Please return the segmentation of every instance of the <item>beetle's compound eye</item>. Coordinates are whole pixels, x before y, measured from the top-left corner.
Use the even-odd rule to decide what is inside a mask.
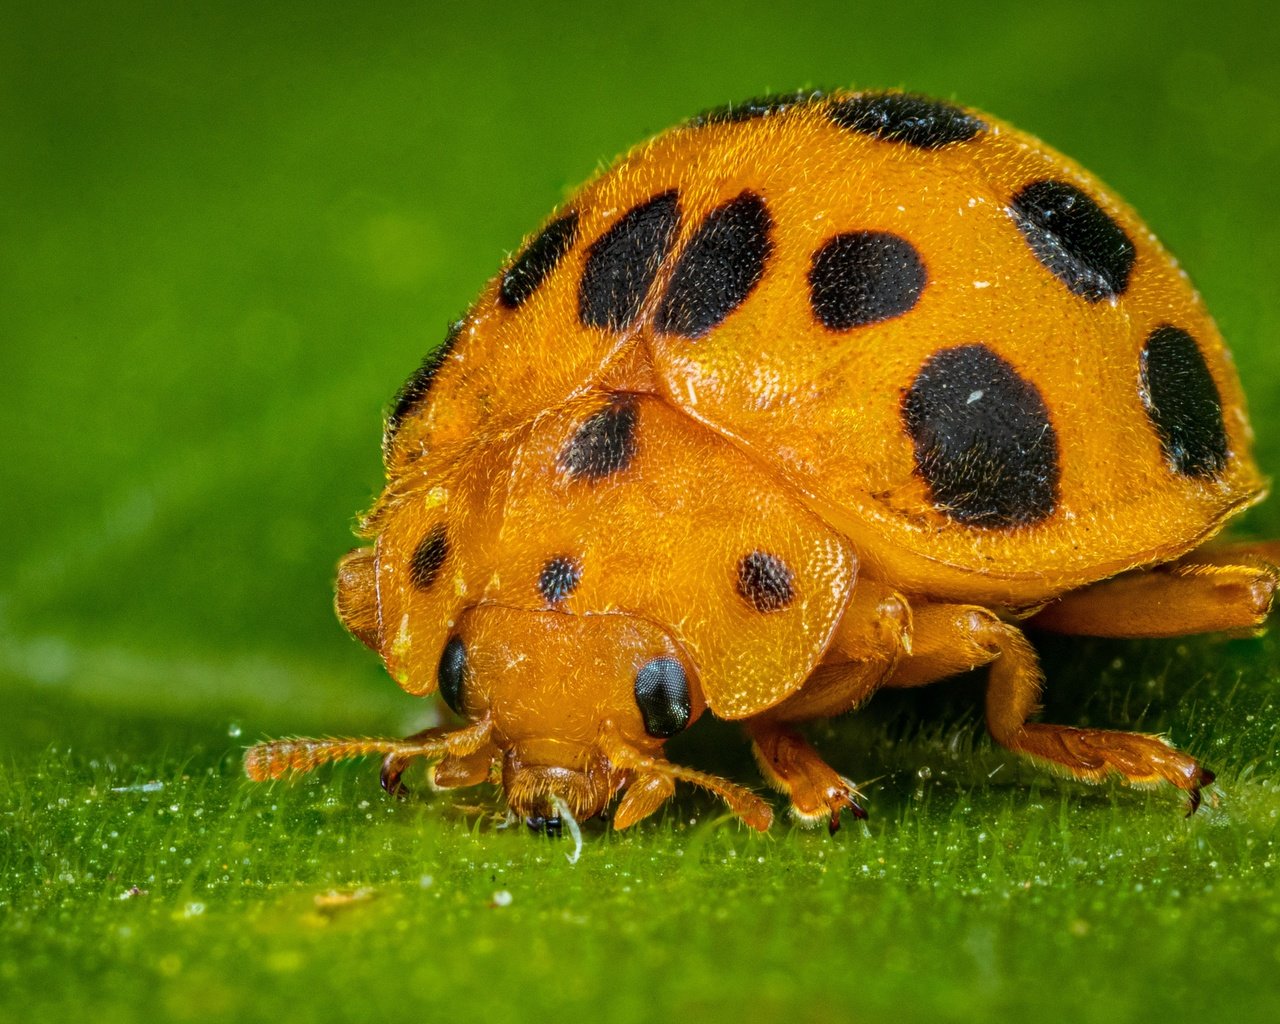
[[[670,657],[657,657],[643,666],[637,674],[635,682],[635,697],[644,720],[646,730],[652,737],[663,738],[675,735],[688,725],[692,709],[686,674],[679,661]]]
[[[454,636],[447,643],[442,653],[438,668],[438,679],[439,691],[446,704],[457,714],[463,715],[464,684],[468,675],[467,653],[465,645],[460,636]]]

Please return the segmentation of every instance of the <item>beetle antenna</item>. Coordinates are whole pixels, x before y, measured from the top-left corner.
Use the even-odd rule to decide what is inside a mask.
[[[406,761],[416,757],[438,760],[448,754],[463,756],[475,752],[488,738],[491,723],[485,719],[461,729],[446,733],[429,730],[404,740],[368,738],[298,738],[269,741],[257,744],[247,750],[244,757],[245,772],[252,781],[264,781],[277,779],[287,774],[303,774],[327,763],[374,754],[399,761]]]
[[[772,823],[773,812],[768,803],[757,794],[747,788],[713,775],[667,762],[659,761],[649,770],[697,786],[715,795],[725,802],[732,811],[751,827],[759,831],[767,831]]]
[[[257,744],[247,750],[244,759],[245,774],[255,782],[277,779],[287,774],[303,774],[327,763],[375,754],[391,756],[442,756],[446,751],[443,743],[439,741],[428,744],[368,738],[298,738],[269,741]],[[430,753],[423,749],[426,745],[432,748]]]
[[[694,785],[711,793],[723,800],[735,814],[751,827],[759,831],[767,831],[772,822],[772,810],[768,803],[751,790],[716,776],[642,754],[632,748],[611,728],[606,728],[602,736],[605,755],[616,768],[633,771],[642,776],[657,776]],[[655,807],[633,817],[622,815],[629,822],[645,816]]]

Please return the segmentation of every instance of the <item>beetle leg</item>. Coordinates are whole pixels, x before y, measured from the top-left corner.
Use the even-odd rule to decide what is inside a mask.
[[[614,829],[623,829],[655,813],[675,792],[675,785],[673,779],[666,775],[655,773],[640,776],[628,786],[613,816]]]
[[[1251,556],[1254,552],[1234,547],[1196,553],[1175,564],[1123,574],[1062,596],[1027,621],[1030,626],[1064,634],[1126,638],[1170,637],[1217,631],[1254,632],[1263,625],[1269,613],[1280,576],[1273,562]]]
[[[428,769],[428,776],[431,786],[436,789],[450,789],[465,788],[487,782],[500,781],[500,776],[494,780],[494,766],[500,762],[499,752],[494,746],[487,744],[471,754],[461,755],[447,754]]]
[[[856,818],[866,818],[855,786],[825,763],[817,751],[789,726],[795,723],[842,714],[864,702],[889,678],[900,661],[912,651],[912,610],[906,598],[874,580],[860,581],[822,664],[810,675],[802,688],[773,709],[746,724],[754,755],[768,783],[789,797],[793,818],[806,825],[826,824],[833,834],[839,827],[842,812],[849,811]]]
[[[856,819],[866,819],[867,813],[857,800],[858,792],[851,782],[833,770],[810,744],[796,732],[780,722],[762,716],[745,724],[752,741],[752,749],[763,775],[777,789],[789,797],[793,816],[803,824],[816,825],[825,822],[833,835],[838,829],[842,812],[848,810]]]
[[[433,789],[446,789],[465,788],[491,780],[491,769],[498,755],[496,749],[489,744],[472,753],[460,755],[447,753],[428,768],[429,783]],[[380,774],[380,781],[384,789],[389,795],[402,799],[412,794],[412,790],[401,782],[401,777],[415,758],[428,756],[423,754],[401,752],[388,754],[383,762]],[[414,742],[426,737],[432,730],[406,738],[406,742]]]
[[[1029,722],[1028,718],[1035,713],[1043,679],[1035,653],[1021,631],[984,608],[940,604],[915,607],[913,654],[898,667],[888,685],[899,686],[918,685],[987,663],[991,664],[986,703],[988,729],[998,744],[1080,780],[1094,783],[1115,775],[1135,786],[1169,782],[1188,793],[1190,813],[1199,805],[1200,788],[1213,782],[1213,774],[1157,736],[1101,729],[1080,728]]]
[[[861,581],[838,627],[824,660],[797,691],[767,713],[771,721],[794,723],[835,716],[848,712],[863,703],[882,686],[900,660],[911,651],[911,609],[906,598],[872,581]]]
[[[393,752],[385,756],[380,771],[380,784],[388,795],[400,799],[406,798],[410,793],[409,788],[402,783],[402,776],[416,755],[411,753]],[[440,728],[430,728],[405,738],[403,742],[409,744],[415,743],[419,744],[437,739],[444,733]]]

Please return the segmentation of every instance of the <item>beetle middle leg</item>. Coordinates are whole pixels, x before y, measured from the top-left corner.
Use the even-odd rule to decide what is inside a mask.
[[[973,606],[934,604],[914,609],[914,647],[912,656],[901,663],[886,686],[915,686],[989,663],[990,669],[986,701],[987,726],[995,742],[1083,781],[1096,782],[1117,775],[1130,784],[1145,785],[1168,782],[1188,793],[1190,814],[1200,805],[1200,789],[1213,781],[1214,775],[1191,757],[1175,749],[1159,737],[1122,731],[1062,726],[1028,721],[1037,709],[1043,678],[1034,650],[1018,628],[1002,620],[988,610]]]

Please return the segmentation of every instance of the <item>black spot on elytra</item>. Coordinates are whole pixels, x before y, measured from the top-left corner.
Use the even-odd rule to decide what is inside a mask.
[[[1075,294],[1091,302],[1117,297],[1126,291],[1136,255],[1135,246],[1122,228],[1087,194],[1073,185],[1058,180],[1042,180],[1026,186],[1015,195],[1010,207],[1011,214],[1037,260]]]
[[[573,592],[580,581],[582,569],[580,565],[575,559],[564,556],[557,556],[547,561],[540,574],[538,582],[539,591],[548,604],[555,604],[563,600]]]
[[[391,411],[385,422],[383,438],[384,454],[389,452],[397,432],[405,419],[424,403],[429,394],[436,375],[459,339],[465,320],[459,320],[451,325],[443,342],[428,354],[420,366],[404,383],[394,397]]]
[[[1166,324],[1153,331],[1147,339],[1140,359],[1141,395],[1166,457],[1177,472],[1186,476],[1210,479],[1223,471],[1228,461],[1228,442],[1223,421],[1220,395],[1199,347],[1192,336],[1177,327]]]
[[[834,236],[814,254],[808,275],[811,305],[818,320],[830,330],[844,330],[885,320],[903,314],[915,306],[927,282],[927,272],[919,254],[908,241],[889,232],[859,231]]]
[[[627,468],[636,453],[636,429],[638,414],[634,400],[628,395],[617,395],[608,406],[588,417],[561,452],[558,459],[560,467],[573,478],[597,480]]]
[[[1002,358],[982,344],[969,344],[937,352],[921,368],[904,399],[903,412],[906,428],[914,444],[916,469],[929,487],[934,503],[947,515],[960,522],[985,527],[1008,527],[1039,522],[1052,514],[1056,506],[1060,466],[1056,434],[1039,391]]]
[[[458,715],[464,715],[465,684],[469,674],[467,654],[465,645],[460,636],[453,636],[445,646],[438,666],[437,677],[439,691],[446,704]]]
[[[768,95],[749,99],[738,103],[721,106],[704,111],[689,120],[689,127],[699,127],[711,124],[740,123],[774,116],[797,107],[825,100],[825,94],[819,90],[804,90],[786,94]]]
[[[635,697],[643,718],[646,732],[656,738],[670,737],[684,729],[690,720],[692,707],[685,670],[679,661],[673,657],[661,656],[650,661],[637,672],[634,687]]]
[[[409,578],[412,585],[420,591],[426,591],[430,589],[438,577],[447,557],[449,548],[446,529],[443,525],[436,525],[422,540],[415,549],[411,557],[409,567]]]
[[[902,93],[871,93],[858,95],[832,104],[829,113],[834,122],[842,127],[886,141],[903,143],[921,149],[929,150],[970,140],[988,127],[981,119],[953,105],[927,97]]]
[[[712,211],[698,228],[679,258],[670,283],[656,314],[655,327],[660,332],[698,338],[720,323],[744,301],[760,280],[773,247],[770,235],[772,220],[763,199],[753,192],[745,191],[737,197]]]
[[[785,608],[794,598],[793,573],[783,560],[772,554],[757,550],[741,558],[737,567],[737,590],[740,596],[757,611],[768,612]]]
[[[535,292],[572,246],[576,238],[578,219],[577,212],[570,212],[547,225],[524,249],[502,276],[498,292],[499,303],[507,309],[517,309]]]
[[[671,189],[631,209],[590,246],[579,288],[579,319],[584,326],[620,330],[630,325],[635,318],[674,239],[679,220],[678,192]]]

